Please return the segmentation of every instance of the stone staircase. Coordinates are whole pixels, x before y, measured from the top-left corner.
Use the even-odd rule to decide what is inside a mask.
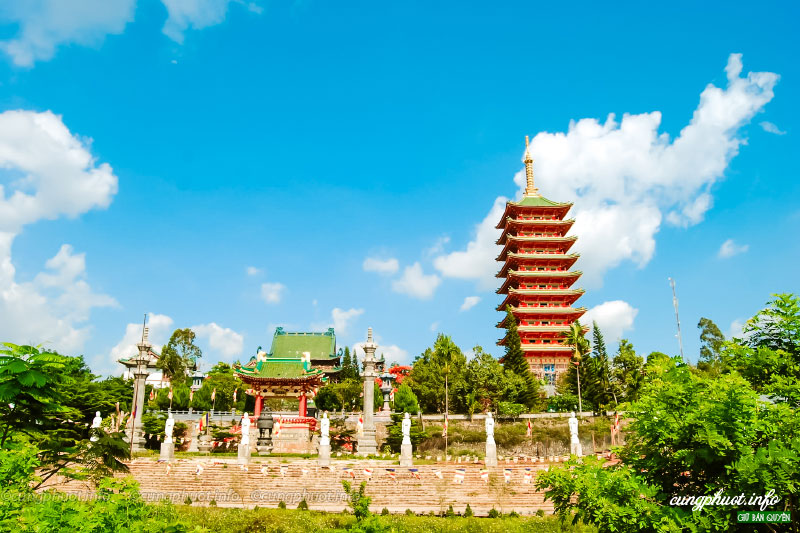
[[[515,511],[522,515],[533,514],[540,509],[547,513],[553,513],[552,503],[544,501],[544,493],[533,488],[536,474],[547,467],[547,463],[509,462],[490,469],[488,482],[481,479],[482,464],[442,463],[415,466],[419,479],[393,462],[376,460],[334,460],[330,468],[317,466],[315,461],[294,459],[289,462],[281,462],[277,459],[255,458],[245,471],[231,458],[198,458],[173,460],[169,465],[149,459],[137,459],[129,463],[131,473],[139,483],[142,496],[153,503],[167,498],[177,504],[184,503],[188,496],[194,505],[208,505],[213,499],[218,506],[237,507],[277,507],[282,500],[288,508],[296,508],[301,499],[306,499],[310,509],[338,512],[347,509],[347,498],[340,481],[349,480],[356,488],[362,481],[367,480],[366,494],[372,498],[370,509],[378,514],[384,507],[393,513],[401,513],[409,509],[415,513],[444,512],[451,504],[456,512],[463,512],[468,502],[475,515],[486,515],[492,507],[504,513]],[[453,483],[456,469],[465,469],[463,484]],[[529,484],[523,483],[526,467],[531,469],[532,478]],[[510,483],[505,483],[503,471],[507,468],[511,471]],[[395,468],[395,479],[388,474],[387,468]],[[68,484],[57,489],[66,492],[71,492]],[[373,470],[369,479],[364,472],[365,468]],[[441,471],[442,480],[434,474]],[[352,476],[344,469],[352,468]],[[198,475],[198,464],[202,470]]]

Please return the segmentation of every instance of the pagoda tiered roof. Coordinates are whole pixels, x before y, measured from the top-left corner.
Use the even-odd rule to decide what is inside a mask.
[[[502,285],[495,293],[502,294],[507,293],[514,284],[520,281],[544,282],[547,280],[553,280],[566,283],[570,285],[582,275],[582,271],[525,271],[509,270]],[[498,273],[497,277],[501,277]]]
[[[510,288],[505,299],[498,305],[497,310],[501,311],[505,310],[507,306],[515,302],[519,301],[521,296],[536,296],[541,297],[536,301],[545,301],[542,297],[548,297],[552,299],[559,297],[559,301],[563,301],[570,305],[579,299],[585,292],[583,289],[522,289]]]
[[[499,261],[505,260],[506,255],[518,251],[520,244],[527,244],[556,245],[551,248],[546,248],[549,250],[557,250],[557,253],[546,253],[543,255],[564,255],[575,242],[577,240],[577,236],[563,237],[549,236],[529,237],[525,236],[523,237],[509,236],[505,243],[497,242],[497,244],[504,244],[504,247],[497,259]],[[519,255],[530,255],[523,253]]]

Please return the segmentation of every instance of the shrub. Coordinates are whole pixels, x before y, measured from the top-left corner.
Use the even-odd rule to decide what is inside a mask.
[[[494,508],[493,508],[489,511],[488,516],[490,518],[498,518],[500,517],[500,513]]]
[[[406,509],[405,514],[405,515],[409,516],[413,516],[415,514],[410,509]]]
[[[300,510],[305,510],[305,511],[309,510],[309,507],[307,502],[305,498],[303,498],[299,503],[297,509]]]
[[[381,515],[386,516],[390,514],[388,508],[384,507],[381,512]]]
[[[474,514],[469,504],[467,504],[463,516],[466,517],[470,517],[474,516]]]
[[[515,418],[521,414],[526,411],[525,405],[517,403],[507,402],[500,402],[498,405],[498,414],[506,416],[511,416]]]
[[[455,513],[452,505],[450,505],[447,510],[444,516],[449,518],[451,517],[455,517]]]
[[[282,499],[280,502],[279,500],[278,507],[280,509],[287,509],[286,504]]]
[[[370,516],[369,505],[371,501],[370,497],[366,496],[365,492],[366,488],[366,482],[362,481],[358,490],[354,489],[348,481],[341,481],[345,491],[349,497],[349,504],[358,522],[361,521]]]
[[[545,515],[544,511],[541,509],[539,509],[535,514],[535,516],[540,517],[544,517]]]
[[[184,504],[186,505],[190,505],[192,504],[192,500],[188,495],[184,501]]]

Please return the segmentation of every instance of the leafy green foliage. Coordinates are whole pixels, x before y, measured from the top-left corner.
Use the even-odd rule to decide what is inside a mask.
[[[700,338],[701,344],[699,360],[707,365],[720,362],[721,353],[725,340],[724,336],[717,325],[711,320],[701,316],[697,326],[700,330]]]
[[[196,360],[202,356],[201,349],[194,344],[196,335],[190,328],[185,329],[176,329],[173,333],[167,345],[162,349],[162,353],[157,362],[157,367],[162,371],[164,378],[181,377],[185,376],[187,370],[196,368]]]
[[[370,497],[366,496],[366,482],[362,481],[357,490],[351,486],[350,482],[343,480],[342,483],[345,493],[349,496],[348,503],[354,515],[359,522],[369,517],[371,513],[369,509],[369,505],[371,501]]]
[[[415,359],[411,372],[408,378],[408,383],[417,397],[421,409],[425,412],[435,412],[442,413],[445,409],[445,376],[447,376],[448,382],[454,386],[462,377],[466,363],[466,358],[459,348],[455,345],[450,337],[439,334],[432,348],[427,349]],[[451,401],[454,396],[454,389],[450,388]]]
[[[524,384],[517,393],[517,397],[514,401],[532,409],[539,402],[539,386],[538,382],[530,371],[529,363],[523,352],[521,345],[521,340],[518,331],[518,325],[509,305],[506,310],[506,327],[507,331],[505,339],[505,354],[503,358],[503,365],[506,370],[522,378]]]
[[[621,464],[609,466],[589,458],[541,473],[536,484],[546,490],[560,516],[593,524],[601,530],[628,531],[672,531],[685,530],[708,531],[753,530],[737,523],[735,511],[742,506],[708,505],[699,512],[670,503],[674,496],[739,495],[763,495],[772,490],[781,500],[777,509],[796,513],[800,486],[800,418],[795,394],[800,376],[791,350],[800,343],[800,329],[796,328],[797,298],[780,294],[750,321],[750,337],[723,344],[721,352],[725,373],[697,372],[679,358],[671,358],[659,352],[651,353],[644,368],[646,383],[635,393],[640,397],[627,407],[626,445],[620,451]],[[772,394],[773,401],[763,402],[758,393]],[[633,352],[622,345],[621,351]]]
[[[394,396],[394,411],[398,413],[409,413],[415,416],[419,411],[419,405],[417,399],[412,390],[407,384],[404,383],[399,386],[397,391]]]
[[[637,400],[641,389],[644,383],[644,360],[641,356],[637,355],[631,342],[625,339],[621,339],[619,345],[618,351],[612,362],[612,373],[615,384],[621,395],[620,401],[632,402]]]
[[[0,350],[0,447],[5,447],[14,433],[23,434],[33,439],[38,439],[47,428],[41,423],[65,413],[66,410],[60,401],[60,389],[68,379],[63,374],[67,361],[65,357],[55,353],[43,351],[36,347],[3,343],[6,349]]]
[[[386,441],[393,452],[400,452],[402,441],[402,429],[401,425],[404,414],[391,414],[392,423],[387,426],[387,434]],[[409,437],[413,446],[417,448],[420,443],[428,437],[428,433],[421,426],[417,418],[412,416]]]

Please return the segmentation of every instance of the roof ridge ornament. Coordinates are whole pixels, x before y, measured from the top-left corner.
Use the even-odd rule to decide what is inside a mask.
[[[525,197],[532,196],[540,196],[538,190],[534,185],[533,160],[530,154],[529,147],[529,136],[525,135],[525,140],[526,148],[523,162],[524,162],[526,174],[526,188],[524,194]]]

